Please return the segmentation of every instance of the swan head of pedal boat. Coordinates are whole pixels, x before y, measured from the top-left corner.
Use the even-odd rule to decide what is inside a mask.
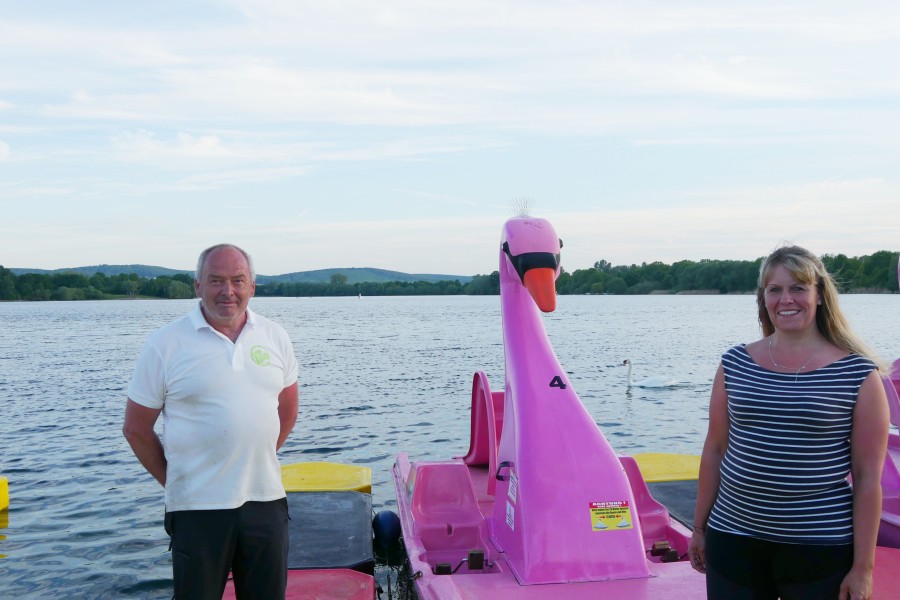
[[[560,272],[560,257],[562,242],[549,222],[543,219],[522,216],[510,219],[504,227],[501,243],[504,257],[501,276],[506,275],[512,279],[517,279],[529,292],[535,303],[542,312],[552,312],[556,306],[556,295],[555,282]]]

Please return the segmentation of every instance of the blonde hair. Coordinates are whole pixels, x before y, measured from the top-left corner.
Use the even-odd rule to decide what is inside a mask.
[[[793,245],[784,245],[772,252],[761,264],[757,288],[757,300],[759,320],[764,337],[773,334],[775,329],[765,304],[765,287],[773,270],[779,266],[784,266],[797,281],[816,287],[821,304],[817,305],[816,316],[817,329],[826,340],[843,350],[861,355],[873,361],[881,372],[887,372],[886,365],[852,330],[839,305],[839,293],[836,284],[820,259],[809,251],[801,247]]]

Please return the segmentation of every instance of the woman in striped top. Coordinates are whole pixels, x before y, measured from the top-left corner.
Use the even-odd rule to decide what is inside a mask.
[[[880,477],[886,450],[889,421],[887,403],[874,356],[853,333],[839,308],[837,287],[819,259],[803,248],[788,246],[777,249],[761,266],[756,300],[764,338],[726,351],[713,381],[708,432],[702,455],[693,533],[689,554],[694,568],[706,574],[709,599],[810,599],[868,600],[871,596],[875,546],[881,511]]]

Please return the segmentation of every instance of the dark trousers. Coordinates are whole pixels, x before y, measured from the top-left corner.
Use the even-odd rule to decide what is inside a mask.
[[[709,529],[707,533],[705,551],[707,575],[707,592],[709,600],[830,600],[837,600],[841,583],[852,566],[853,556],[853,545],[814,545],[771,542]]]
[[[229,572],[233,574],[235,591],[238,599],[265,599],[284,600],[287,581],[288,531],[288,512],[286,498],[269,502],[248,502],[236,509],[182,511],[166,512],[165,527],[171,538],[175,600],[221,600]]]

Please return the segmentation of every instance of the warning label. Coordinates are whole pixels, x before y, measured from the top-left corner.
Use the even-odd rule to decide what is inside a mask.
[[[515,530],[515,508],[510,502],[506,502],[506,522],[511,530]]]
[[[517,497],[517,492],[518,482],[517,477],[514,472],[511,472],[510,475],[508,491],[508,496],[511,502],[515,504]]]
[[[632,529],[633,525],[631,513],[628,501],[608,501],[604,502],[590,502],[590,509],[592,530],[597,531],[610,531]]]

